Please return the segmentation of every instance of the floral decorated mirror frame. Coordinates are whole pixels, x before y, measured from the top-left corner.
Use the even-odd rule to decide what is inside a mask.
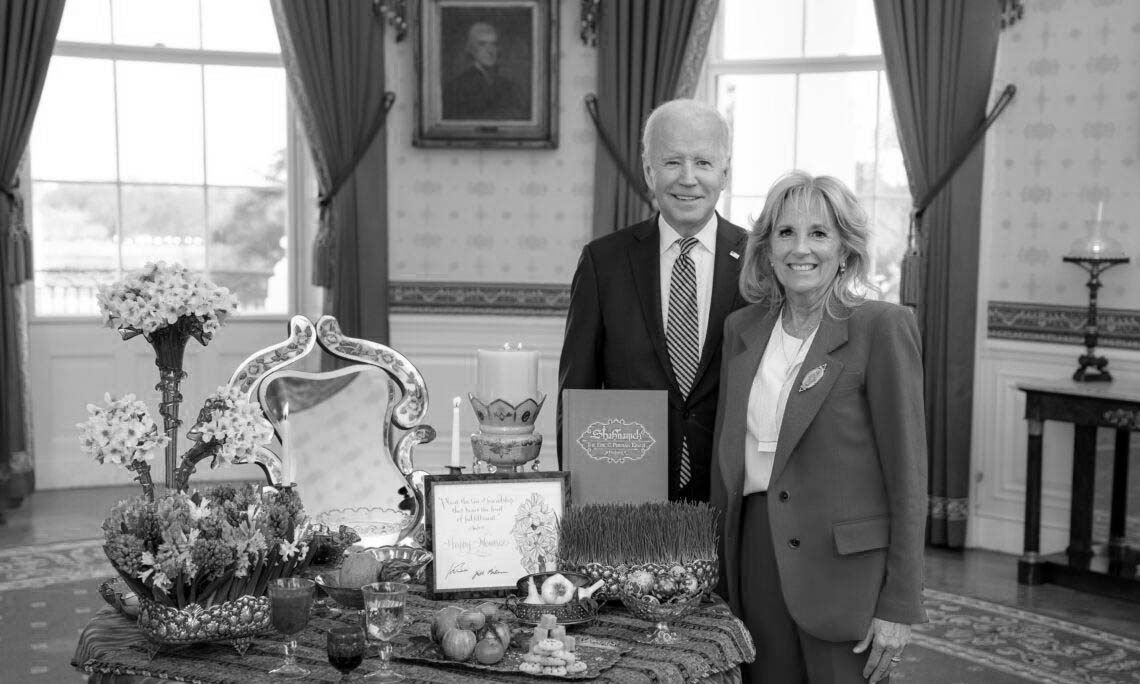
[[[393,406],[374,417],[387,423],[383,427],[384,444],[375,449],[381,457],[390,456],[403,480],[400,485],[407,495],[411,510],[396,518],[399,529],[394,532],[394,538],[385,542],[400,545],[418,545],[423,543],[425,517],[424,482],[427,472],[415,469],[412,452],[415,446],[433,441],[436,434],[432,426],[421,424],[428,410],[428,394],[423,376],[407,358],[389,347],[372,341],[344,336],[334,316],[323,316],[314,324],[305,316],[297,315],[290,320],[288,339],[253,354],[240,364],[228,384],[251,402],[259,403],[274,427],[278,443],[284,445],[287,439],[282,433],[282,412],[268,400],[266,390],[271,382],[284,377],[336,378],[352,368],[313,374],[294,371],[302,360],[319,349],[335,357],[362,366],[380,369],[397,386],[399,397]],[[268,481],[275,486],[293,484],[286,482],[285,464],[280,455],[263,446],[255,450],[251,460],[263,470]],[[352,522],[356,526],[370,522],[362,519],[378,512],[393,514],[391,510],[357,508],[325,512],[326,522]],[[391,524],[393,519],[386,521],[371,521],[380,525]],[[377,487],[391,487],[392,483],[377,483]],[[251,461],[234,460],[238,464]]]

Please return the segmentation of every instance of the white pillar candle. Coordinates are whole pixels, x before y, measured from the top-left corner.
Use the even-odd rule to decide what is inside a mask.
[[[501,398],[515,406],[527,399],[537,399],[538,352],[530,350],[523,350],[520,345],[515,349],[506,344],[504,349],[486,350],[477,350],[478,369],[477,398],[488,403]]]
[[[451,438],[450,466],[460,466],[461,453],[460,448],[460,410],[461,398],[457,396],[453,398],[453,408]]]
[[[1103,209],[1104,204],[1103,200],[1098,201],[1096,213],[1096,220],[1098,223],[1102,221]]]

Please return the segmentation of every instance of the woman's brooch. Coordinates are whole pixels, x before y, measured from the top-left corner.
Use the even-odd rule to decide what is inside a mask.
[[[804,392],[817,384],[823,377],[825,373],[827,364],[825,363],[809,371],[804,377],[798,389],[798,392]]]

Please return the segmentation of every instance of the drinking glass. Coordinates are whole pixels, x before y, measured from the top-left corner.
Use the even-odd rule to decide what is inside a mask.
[[[351,681],[351,672],[362,664],[366,642],[365,630],[359,625],[333,627],[327,634],[327,654],[330,664],[342,674],[341,682]]]
[[[394,582],[380,582],[362,586],[365,622],[368,639],[381,641],[380,653],[381,663],[380,668],[367,676],[381,682],[396,682],[406,679],[392,669],[390,660],[391,650],[391,641],[400,631],[404,623],[408,584]]]
[[[310,672],[296,664],[295,656],[296,646],[295,635],[303,631],[307,624],[313,596],[314,581],[296,577],[276,579],[270,582],[268,589],[271,605],[271,623],[275,629],[289,637],[289,641],[284,645],[285,655],[283,664],[269,672],[270,674],[287,678],[297,678],[307,676]]]

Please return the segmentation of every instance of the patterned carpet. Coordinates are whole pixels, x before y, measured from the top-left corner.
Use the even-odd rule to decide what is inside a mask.
[[[931,622],[918,628],[892,681],[928,684],[1022,684],[1033,681],[1048,684],[1140,684],[1140,642],[1064,621],[980,600],[927,589],[927,609]],[[98,583],[112,575],[98,541],[0,549],[0,682],[81,682],[85,677],[69,667],[78,634],[91,615],[104,605],[97,592]]]

